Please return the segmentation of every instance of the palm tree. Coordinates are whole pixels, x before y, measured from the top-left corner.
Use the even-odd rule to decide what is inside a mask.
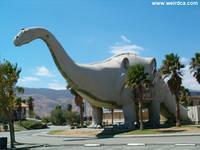
[[[34,101],[33,97],[29,96],[27,100],[27,102],[29,110],[29,117],[33,117],[34,115],[34,106],[33,101]]]
[[[72,110],[72,104],[67,104],[67,111],[71,112]]]
[[[126,84],[128,87],[132,88],[133,92],[133,93],[135,97],[138,101],[139,107],[139,118],[140,126],[140,130],[143,130],[143,124],[142,107],[142,102],[144,98],[144,94],[145,90],[148,86],[150,84],[150,80],[148,78],[148,73],[145,73],[145,69],[143,65],[139,64],[135,64],[137,65],[130,66],[128,69],[127,75]]]
[[[78,96],[75,96],[75,103],[80,109],[80,119],[81,127],[83,127],[83,118],[84,106],[83,99],[80,95],[76,95]]]
[[[181,86],[180,94],[179,98],[180,96],[180,102],[183,106],[187,107],[185,106],[191,106],[191,102],[192,104],[191,100],[190,96],[191,96],[189,89],[188,89],[183,86]]]
[[[21,118],[22,114],[22,101],[23,101],[21,97],[16,97],[16,103],[15,101],[16,105],[17,113],[19,114],[19,118],[16,119],[19,119],[21,125],[21,120],[22,116]],[[16,87],[16,92],[20,94],[23,94],[24,92],[24,88],[22,87]]]
[[[22,117],[22,101],[21,97],[17,97],[16,100],[16,108],[17,114],[18,114],[17,118],[21,123],[21,117],[22,119],[21,115]]]
[[[21,69],[19,69],[17,64],[14,65],[9,62],[10,61],[6,61],[2,63],[0,63],[0,111],[3,116],[7,119],[9,125],[10,133],[11,144],[11,148],[14,148],[15,137],[14,122],[14,115],[15,106],[16,90],[16,85],[19,78],[19,75],[21,71]]]
[[[164,59],[160,70],[162,75],[164,75],[164,78],[168,77],[170,79],[167,82],[168,85],[172,94],[175,95],[176,103],[176,127],[181,126],[180,117],[179,99],[180,92],[181,88],[182,80],[182,76],[181,69],[185,67],[183,66],[185,65],[181,64],[179,56],[175,54],[172,53],[165,56],[165,61]]]
[[[110,109],[111,111],[111,123],[113,126],[114,122],[114,109]]]
[[[198,82],[199,84],[200,82],[200,53],[195,53],[195,58],[194,56],[191,60],[190,67],[191,70],[192,68],[193,75],[196,79]]]
[[[69,89],[71,93],[71,94],[75,96],[74,100],[76,105],[79,107],[80,111],[80,119],[81,127],[83,127],[83,117],[84,107],[83,98],[71,87],[68,83],[67,88],[68,89]]]

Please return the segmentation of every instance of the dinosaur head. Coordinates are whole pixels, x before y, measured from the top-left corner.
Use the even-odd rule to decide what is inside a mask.
[[[143,65],[146,73],[148,73],[150,81],[151,79],[152,81],[155,77],[157,71],[156,68],[156,62],[155,58],[145,58],[138,56],[134,54],[128,56],[129,61],[128,65],[129,63],[129,66],[136,65],[134,64],[139,64]]]
[[[30,42],[34,39],[33,37],[33,33],[29,31],[32,29],[23,29],[25,28],[21,29],[21,30],[15,37],[13,43],[14,41],[15,46],[20,46],[24,44],[26,44]]]

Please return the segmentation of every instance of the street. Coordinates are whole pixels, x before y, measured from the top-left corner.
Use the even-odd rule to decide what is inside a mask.
[[[167,136],[160,137],[160,136],[151,137],[147,136],[146,137],[124,136],[119,136],[111,138],[84,137],[70,137],[56,136],[52,136],[45,134],[52,130],[61,130],[67,127],[59,127],[53,126],[48,129],[38,130],[32,130],[26,131],[16,132],[16,141],[20,143],[24,143],[27,145],[41,145],[39,146],[31,149],[47,150],[48,149],[68,149],[72,150],[79,149],[79,150],[86,149],[94,149],[94,148],[98,150],[109,149],[123,149],[127,150],[132,149],[147,150],[145,149],[151,150],[155,149],[164,150],[171,149],[169,150],[189,149],[193,150],[194,149],[200,149],[200,136],[198,135]],[[9,133],[7,132],[0,132],[0,137],[5,136],[9,138]]]

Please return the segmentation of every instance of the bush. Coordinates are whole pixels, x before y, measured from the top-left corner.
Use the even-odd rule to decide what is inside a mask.
[[[56,106],[56,107],[53,111],[52,109],[50,120],[53,123],[51,124],[58,125],[66,125],[66,124],[70,125],[79,124],[80,122],[80,117],[79,113],[66,110],[63,110],[61,106]]]
[[[66,123],[69,125],[79,124],[80,122],[80,115],[76,112],[71,112],[67,111],[65,114],[66,119]]]
[[[3,124],[3,127],[4,131],[8,131],[8,125],[7,124]]]
[[[64,115],[64,111],[62,110],[61,106],[56,106],[56,107],[51,113],[51,120],[52,124],[57,125],[65,125],[66,124],[66,120]]]
[[[45,123],[46,124],[50,122],[50,118],[48,117],[43,117],[42,119],[42,123]]]
[[[31,129],[42,129],[47,128],[47,125],[39,121],[31,120],[24,120],[26,121],[21,121],[21,125],[25,128],[30,130]]]

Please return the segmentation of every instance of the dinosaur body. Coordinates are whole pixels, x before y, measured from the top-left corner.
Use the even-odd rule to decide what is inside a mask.
[[[114,56],[104,61],[87,65],[83,64],[76,64],[68,55],[64,49],[54,36],[48,30],[41,28],[30,28],[21,30],[19,34],[15,38],[14,42],[16,46],[20,46],[28,43],[38,38],[43,40],[47,45],[50,51],[54,61],[58,69],[64,78],[69,82],[73,89],[83,97],[84,99],[89,101],[93,108],[93,120],[94,124],[101,124],[102,120],[102,107],[107,108],[118,108],[123,109],[125,121],[125,125],[129,127],[133,127],[136,120],[136,116],[135,103],[133,100],[133,94],[131,90],[125,86],[126,73],[129,66],[136,64],[142,64],[145,66],[145,70],[150,76],[151,80],[154,80],[156,73],[156,62],[154,58],[143,58],[131,53],[125,53]],[[161,103],[159,97],[155,102]],[[155,93],[157,89],[153,89]],[[156,95],[159,95],[158,91]]]

